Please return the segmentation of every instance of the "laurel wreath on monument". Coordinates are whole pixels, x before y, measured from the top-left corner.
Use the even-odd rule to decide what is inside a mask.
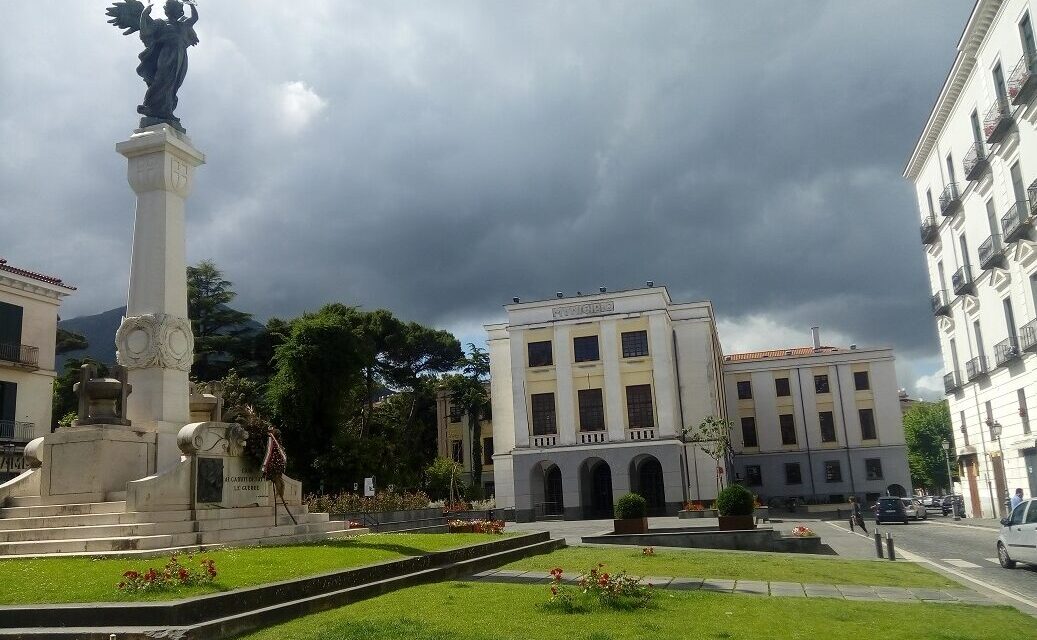
[[[270,422],[264,418],[250,405],[246,405],[235,415],[235,421],[244,428],[247,434],[244,449],[246,457],[260,469],[264,479],[274,482],[278,487],[279,493],[283,492],[282,477],[285,471],[286,463],[286,455],[280,443],[280,431]]]

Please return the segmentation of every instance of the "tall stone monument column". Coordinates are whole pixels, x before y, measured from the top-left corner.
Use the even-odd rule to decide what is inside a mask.
[[[191,190],[195,168],[204,163],[204,155],[195,148],[188,137],[168,124],[159,124],[138,130],[130,139],[117,144],[116,150],[128,159],[128,180],[137,198],[126,314],[116,336],[119,363],[127,368],[129,381],[134,391],[128,399],[127,416],[135,429],[157,432],[157,473],[169,469],[179,461],[180,452],[176,439],[180,428],[190,422],[188,374],[193,361],[193,332],[188,318],[185,249],[185,201]]]

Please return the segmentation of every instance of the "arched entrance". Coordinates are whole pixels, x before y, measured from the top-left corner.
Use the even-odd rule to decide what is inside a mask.
[[[562,516],[564,512],[562,477],[559,466],[549,461],[542,461],[533,466],[531,473],[531,494],[535,518]]]
[[[580,472],[581,498],[583,517],[589,519],[613,518],[613,498],[611,470],[608,464],[600,458],[590,458],[581,463]]]
[[[887,487],[887,491],[888,495],[896,497],[906,497],[907,493],[904,487],[898,484],[892,484]]]
[[[648,516],[662,516],[666,514],[666,506],[662,465],[653,455],[643,454],[632,459],[630,466],[630,484],[633,492],[639,494],[646,500],[648,507]]]

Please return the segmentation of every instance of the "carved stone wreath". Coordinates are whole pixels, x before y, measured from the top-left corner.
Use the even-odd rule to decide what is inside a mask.
[[[124,317],[116,335],[117,357],[118,363],[130,369],[137,369],[157,367],[189,371],[193,361],[194,338],[190,321],[186,318],[165,314],[146,314],[144,315]]]

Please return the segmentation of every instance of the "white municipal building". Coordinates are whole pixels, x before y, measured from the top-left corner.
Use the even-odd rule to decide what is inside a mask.
[[[1037,243],[1033,227],[1037,205],[1037,57],[1031,3],[1025,0],[980,0],[975,6],[957,46],[957,56],[903,174],[914,183],[921,214],[920,232],[932,289],[932,308],[944,358],[944,386],[951,414],[966,506],[971,517],[998,517],[1009,492],[1021,487],[1028,496],[1037,495],[1037,441],[1028,411],[1037,409]]]
[[[570,519],[611,517],[614,501],[631,490],[646,497],[652,515],[675,514],[685,502],[715,499],[718,473],[748,486],[764,500],[792,497],[842,503],[852,494],[867,500],[888,493],[906,494],[911,491],[892,350],[822,347],[815,332],[814,346],[723,356],[711,302],[673,303],[665,287],[649,285],[644,288],[506,304],[507,323],[486,325],[491,366],[493,480],[497,507],[514,508],[518,521],[558,515]],[[686,437],[709,415],[731,420],[734,458],[718,464]]]

